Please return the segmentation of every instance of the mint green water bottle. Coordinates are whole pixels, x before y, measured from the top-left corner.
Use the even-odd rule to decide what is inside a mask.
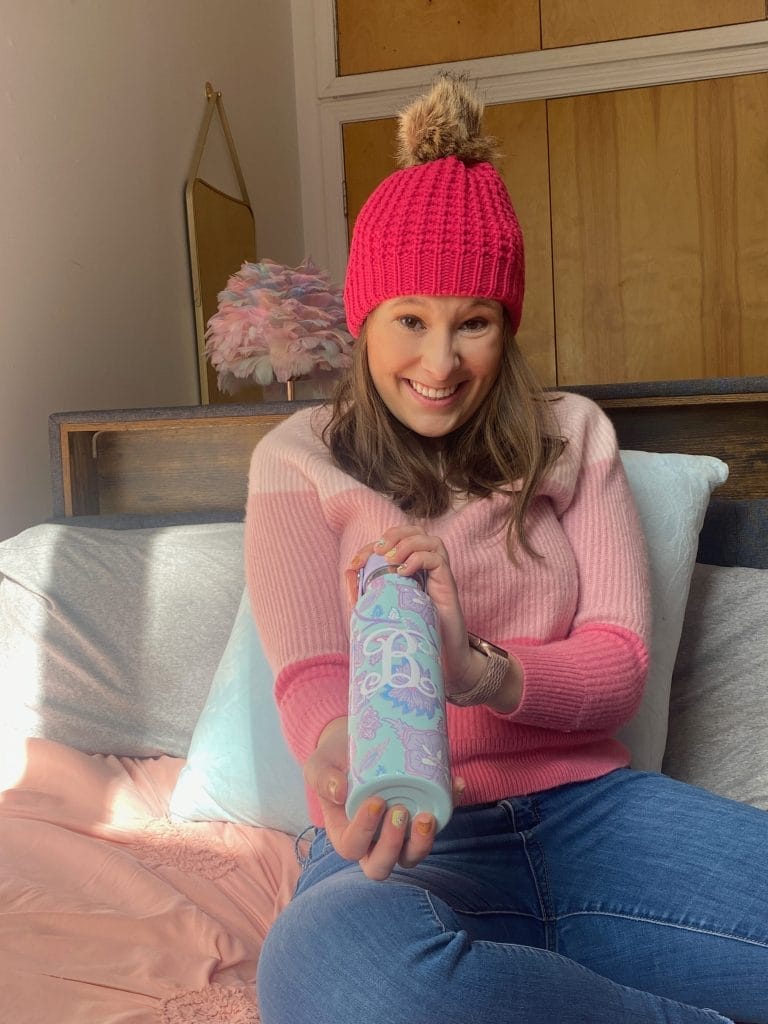
[[[345,811],[350,818],[366,799],[378,795],[390,806],[401,803],[412,817],[422,811],[435,815],[438,830],[445,826],[453,813],[439,626],[436,610],[426,590],[426,573],[415,577],[402,577],[380,556],[372,555],[360,573],[359,595],[350,620],[349,752],[349,788]]]

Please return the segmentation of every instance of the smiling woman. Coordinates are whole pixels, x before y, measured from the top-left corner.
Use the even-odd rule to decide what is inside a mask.
[[[488,395],[498,376],[501,363],[503,312],[501,304],[493,301],[447,297],[417,297],[384,301],[370,315],[365,332],[369,367],[373,383],[390,412],[404,425],[425,437],[443,437],[468,421]]]
[[[544,474],[561,452],[564,444],[549,401],[522,355],[512,332],[509,313],[496,300],[416,296],[386,301],[372,311],[361,328],[350,374],[337,389],[332,416],[324,427],[324,437],[337,464],[358,481],[390,497],[402,511],[424,520],[445,514],[459,497],[484,497],[496,493],[517,493],[506,529],[509,543],[516,532],[524,549],[530,551],[524,523],[529,504]]]
[[[480,127],[481,105],[466,81],[446,76],[401,116],[404,167],[378,185],[356,220],[344,291],[349,329],[357,339],[351,370],[330,409],[300,411],[276,427],[253,452],[245,542],[248,585],[258,630],[275,673],[274,693],[284,735],[303,769],[309,812],[318,831],[292,901],[268,934],[259,964],[259,997],[264,1024],[459,1022],[479,1019],[490,1024],[636,1020],[689,1024],[732,1018],[768,1021],[768,998],[762,981],[768,966],[768,892],[758,864],[768,839],[768,816],[650,773],[629,771],[630,755],[618,732],[640,705],[649,662],[649,572],[642,530],[612,425],[596,404],[576,394],[543,394],[516,347],[524,282],[522,233]],[[439,625],[455,809],[446,826],[430,810],[370,796],[347,815],[350,669],[360,650],[350,637],[350,584],[373,552],[404,578],[422,574]],[[327,948],[345,971],[328,971]]]

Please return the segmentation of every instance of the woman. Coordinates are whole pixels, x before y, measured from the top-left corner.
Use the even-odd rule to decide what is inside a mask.
[[[400,117],[405,166],[376,188],[356,222],[345,287],[348,324],[359,341],[354,364],[331,410],[298,413],[273,431],[253,454],[247,521],[247,571],[256,618],[276,674],[275,693],[287,739],[304,770],[315,835],[295,896],[267,937],[259,968],[259,998],[264,1024],[332,1024],[649,1022],[768,1021],[768,891],[761,868],[768,842],[768,815],[657,775],[629,771],[629,753],[613,736],[638,708],[647,666],[648,592],[643,542],[610,423],[595,404],[575,395],[545,396],[531,377],[514,341],[524,296],[521,230],[480,128],[481,106],[465,82],[447,76]],[[375,550],[408,576],[424,568],[440,620],[456,802],[453,818],[438,835],[433,817],[371,799],[346,819],[348,627],[355,572]]]

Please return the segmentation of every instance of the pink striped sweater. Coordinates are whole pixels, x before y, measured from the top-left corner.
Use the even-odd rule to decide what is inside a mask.
[[[540,559],[519,552],[517,566],[510,562],[505,549],[506,502],[500,497],[463,501],[428,525],[428,531],[440,536],[448,549],[468,628],[510,651],[523,666],[523,698],[513,714],[498,714],[486,706],[447,709],[453,773],[466,781],[465,803],[478,803],[593,778],[630,762],[627,751],[612,735],[637,710],[647,669],[648,593],[644,541],[621,463],[612,424],[592,401],[568,393],[552,405],[567,447],[530,506],[527,534]],[[309,756],[326,724],[347,712],[349,610],[342,574],[356,550],[407,518],[389,499],[363,486],[333,465],[316,429],[324,412],[303,409],[271,431],[255,450],[251,465],[246,525],[246,572],[254,614],[275,678],[275,696],[287,742],[301,764]],[[314,822],[323,823],[316,797],[307,793]]]

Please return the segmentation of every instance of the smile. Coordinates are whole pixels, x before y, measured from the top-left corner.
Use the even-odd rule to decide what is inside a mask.
[[[448,398],[456,392],[458,385],[450,387],[439,388],[439,389],[428,387],[414,380],[409,379],[408,383],[416,393],[424,397],[434,400]]]

